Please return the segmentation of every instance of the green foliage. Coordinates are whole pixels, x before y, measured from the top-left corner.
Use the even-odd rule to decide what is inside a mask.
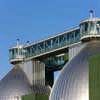
[[[22,95],[22,100],[49,100],[48,95],[36,94],[31,94],[23,96]]]
[[[89,100],[100,100],[100,54],[96,54],[98,55],[94,55],[89,58]]]
[[[64,60],[66,63],[69,59],[68,53],[67,52],[64,56]]]

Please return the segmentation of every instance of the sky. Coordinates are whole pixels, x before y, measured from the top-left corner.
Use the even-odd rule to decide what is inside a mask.
[[[80,21],[88,17],[89,15],[89,11],[90,9],[94,9],[95,13],[95,16],[100,17],[100,0],[0,0],[0,79],[2,79],[6,74],[6,73],[14,66],[9,63],[9,48],[14,45],[16,44],[16,39],[19,38],[20,38],[20,43],[26,43],[26,41],[34,42],[40,40],[58,33],[68,29],[74,26],[79,25]]]

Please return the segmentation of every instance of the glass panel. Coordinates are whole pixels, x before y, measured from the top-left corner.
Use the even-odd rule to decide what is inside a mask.
[[[96,25],[97,34],[100,34],[100,21],[98,21]]]
[[[80,31],[82,35],[85,34],[89,33],[88,32],[88,22],[81,24],[81,26]]]
[[[85,23],[85,33],[89,32],[88,31],[88,23]]]
[[[89,33],[92,34],[96,34],[96,22],[90,22],[90,26]]]

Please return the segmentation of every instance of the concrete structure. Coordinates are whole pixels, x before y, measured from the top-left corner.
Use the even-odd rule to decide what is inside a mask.
[[[16,46],[11,47],[9,51],[10,53],[10,62],[15,65],[18,63],[22,62],[24,63],[29,61],[33,61],[34,59],[44,63],[45,65],[45,71],[46,75],[45,80],[46,85],[50,85],[52,88],[52,86],[54,82],[54,71],[57,71],[62,69],[65,64],[75,56],[79,53],[82,48],[82,43],[85,41],[91,40],[93,38],[99,38],[100,36],[100,18],[97,18],[91,17],[92,16],[94,15],[90,12],[90,16],[90,17],[86,19],[80,22],[80,24],[78,26],[63,32],[56,35],[40,41],[35,43],[29,43],[25,45],[20,45],[18,42]],[[51,81],[48,80],[51,79]],[[50,73],[49,75],[47,74]]]
[[[9,49],[10,57],[10,63],[14,65],[13,69],[0,81],[0,89],[4,91],[0,91],[0,100],[10,100],[21,100],[21,99],[24,95],[33,94],[39,94],[49,95],[50,91],[50,85],[52,88],[54,81],[54,71],[56,71],[61,70],[64,66],[65,65],[65,67],[63,70],[64,75],[69,75],[65,77],[67,78],[70,77],[70,74],[65,74],[66,69],[66,65],[65,64],[68,62],[69,66],[68,64],[69,67],[71,63],[70,62],[78,55],[79,55],[82,50],[86,47],[87,47],[86,42],[92,40],[98,40],[100,36],[100,19],[92,17],[92,12],[90,12],[90,18],[87,19],[80,22],[79,26],[73,28],[63,32],[56,35],[40,41],[35,43],[29,43],[25,45],[20,45],[19,43],[19,39],[17,39],[17,45],[12,47]],[[66,93],[66,90],[64,90],[65,92],[65,94],[62,95],[61,91],[63,91],[62,90],[60,85],[59,87],[58,85],[62,84],[58,81],[61,80],[64,82],[63,85],[68,86],[65,79],[65,81],[63,81],[63,76],[61,73],[61,77],[58,80],[57,84],[54,87],[50,97],[51,100],[59,100],[64,96],[65,97],[61,99],[63,99],[65,100]],[[75,60],[78,64],[78,60],[82,62],[82,61],[79,57]],[[84,73],[86,69],[84,67],[83,71]],[[86,78],[84,75],[84,80],[86,80]],[[61,90],[58,93],[58,91],[60,88]],[[79,67],[75,67],[76,69],[80,67],[78,66]],[[72,69],[73,71],[72,70],[73,74],[74,69]],[[75,75],[77,76],[76,73],[75,71]],[[59,94],[59,98],[57,97]],[[79,74],[77,75],[80,75],[81,78],[81,75]],[[96,52],[98,50],[97,48]],[[84,58],[82,57],[81,57],[82,59]],[[75,61],[74,64],[76,64]],[[82,70],[81,67],[80,70]],[[84,83],[85,82],[81,83],[84,84]],[[56,95],[53,94],[56,93]],[[78,77],[76,78],[79,79]]]

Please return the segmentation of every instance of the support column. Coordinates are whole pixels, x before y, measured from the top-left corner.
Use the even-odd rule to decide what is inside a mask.
[[[45,86],[45,64],[39,61],[33,61],[33,85],[40,85]]]
[[[40,85],[45,86],[45,64],[39,61],[35,61],[29,60],[31,61],[25,61],[25,62],[20,64],[21,69],[22,68],[30,82],[31,85]]]

